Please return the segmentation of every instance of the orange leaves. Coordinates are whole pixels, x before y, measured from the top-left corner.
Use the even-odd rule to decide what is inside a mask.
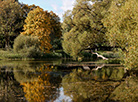
[[[54,33],[52,32],[56,33],[60,32],[61,35],[60,26],[60,22],[56,19],[58,19],[58,16],[57,16],[52,12],[49,13],[49,12],[43,10],[42,8],[38,7],[37,8],[29,12],[27,17],[25,21],[26,24],[24,26],[24,32],[22,32],[22,34],[27,35],[31,35],[38,36],[40,44],[40,49],[45,52],[49,52],[49,51],[52,47],[51,43],[50,45],[51,39],[50,35]],[[59,28],[59,30],[58,31],[54,29],[56,29]],[[58,26],[56,26],[57,24],[58,22]],[[58,33],[57,35],[59,35]]]
[[[26,99],[30,102],[45,102],[45,100],[48,100],[50,96],[51,95],[49,95],[52,89],[50,86],[51,86],[50,81],[49,83],[50,77],[51,76],[47,73],[45,72],[49,71],[48,72],[52,70],[53,69],[50,69],[47,65],[47,68],[44,67],[46,66],[42,66],[42,67],[38,69],[38,72],[42,73],[38,76],[38,80],[37,81],[29,82],[21,83],[22,86],[23,84],[23,91],[24,89]]]
[[[25,4],[25,6],[24,4],[22,8],[24,12],[24,15],[25,13],[27,17],[27,14],[30,12],[28,11],[34,10],[32,9],[39,7],[34,5],[35,4],[31,5]]]

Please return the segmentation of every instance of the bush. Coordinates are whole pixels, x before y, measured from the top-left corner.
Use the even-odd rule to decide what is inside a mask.
[[[22,35],[21,34],[15,39],[13,49],[14,47],[14,52],[19,53],[22,55],[24,55],[25,58],[33,58],[37,59],[50,58],[59,58],[63,56],[61,55],[63,54],[54,52],[48,53],[43,53],[39,48],[38,38],[37,37]]]
[[[13,44],[14,51],[19,52],[22,50],[26,49],[35,45],[35,46],[39,44],[37,44],[38,42],[38,38],[37,37],[27,36],[20,34],[14,41],[14,46]]]
[[[24,53],[25,57],[28,57],[35,58],[41,55],[41,52],[39,48],[38,38],[37,37],[22,35],[21,34],[14,40],[14,44],[13,47],[14,51],[20,53]]]
[[[17,53],[16,53],[12,50],[8,51],[10,50],[7,51],[6,49],[6,51],[2,49],[0,49],[0,60],[11,59],[9,60],[14,59],[21,59],[24,55]]]

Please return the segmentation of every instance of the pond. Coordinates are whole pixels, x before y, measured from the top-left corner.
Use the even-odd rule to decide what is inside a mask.
[[[97,64],[93,62],[85,63],[87,62],[76,63],[78,62],[67,62],[59,60],[55,61],[1,61],[0,64],[0,102],[124,102],[122,101],[129,102],[137,102],[138,100],[138,75],[136,70],[134,74],[128,75],[127,72],[122,66],[118,65],[109,65]],[[96,68],[100,66],[102,66],[102,68],[96,69]],[[86,70],[85,67],[89,67]]]

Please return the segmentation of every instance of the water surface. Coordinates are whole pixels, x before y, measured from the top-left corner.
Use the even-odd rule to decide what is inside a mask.
[[[132,75],[127,75],[126,72],[123,67],[116,65],[117,66],[109,65],[105,65],[101,68],[96,70],[95,69],[98,65],[96,64],[97,66],[92,66],[92,64],[80,63],[75,63],[68,62],[69,64],[70,63],[75,66],[68,66],[67,62],[60,61],[2,61],[4,62],[0,62],[0,102],[120,102],[124,101],[129,102],[137,102],[138,100],[138,81],[137,74],[136,70]],[[90,70],[85,70],[83,65],[88,66]]]

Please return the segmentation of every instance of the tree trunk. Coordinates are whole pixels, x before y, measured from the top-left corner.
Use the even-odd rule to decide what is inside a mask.
[[[6,35],[8,36],[5,36],[5,47],[7,51],[10,47],[10,43],[9,45],[10,41],[10,36]]]

